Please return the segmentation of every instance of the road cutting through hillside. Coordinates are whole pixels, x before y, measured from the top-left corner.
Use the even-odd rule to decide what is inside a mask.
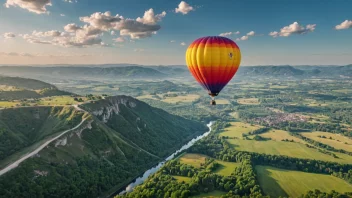
[[[27,159],[38,153],[40,151],[52,142],[59,138],[63,135],[69,132],[77,129],[85,122],[87,118],[84,118],[78,125],[73,128],[69,129],[50,139],[43,144],[41,145],[33,151],[23,156],[19,159],[12,163],[6,167],[4,169],[0,170],[0,176],[1,176],[11,170],[17,167],[18,167],[18,165]]]

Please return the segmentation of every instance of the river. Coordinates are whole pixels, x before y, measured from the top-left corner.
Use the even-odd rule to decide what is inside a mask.
[[[156,166],[144,172],[144,174],[140,177],[137,178],[124,189],[123,191],[119,192],[119,195],[129,192],[133,191],[133,189],[137,186],[141,184],[152,174],[158,171],[162,166],[166,162],[174,158],[175,156],[176,155],[182,151],[189,148],[190,147],[196,142],[205,137],[209,135],[211,131],[211,127],[213,123],[214,122],[210,122],[207,126],[209,129],[210,130],[201,135],[193,139],[186,144],[184,145],[178,150],[172,154],[163,161],[161,162]],[[116,192],[115,196],[117,194]]]

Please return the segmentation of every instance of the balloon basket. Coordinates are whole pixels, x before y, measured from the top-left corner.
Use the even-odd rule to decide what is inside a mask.
[[[212,100],[210,104],[212,105],[216,105],[216,101],[214,100]]]

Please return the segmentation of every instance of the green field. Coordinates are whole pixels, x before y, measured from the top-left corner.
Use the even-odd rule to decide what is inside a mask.
[[[267,132],[263,134],[260,134],[261,137],[267,138],[271,138],[272,140],[279,141],[287,139],[290,140],[294,140],[294,142],[305,143],[304,141],[296,137],[290,135],[287,131],[274,129],[272,129]]]
[[[258,177],[259,183],[264,193],[273,197],[286,196],[293,197],[297,197],[305,193],[310,190],[317,189],[324,192],[329,192],[333,190],[343,193],[352,191],[352,185],[339,178],[329,175],[309,173],[297,171],[292,171],[266,166],[257,166],[255,167]]]
[[[352,152],[352,139],[349,138],[345,136],[338,134],[331,133],[327,132],[311,132],[309,133],[300,133],[304,136],[314,140],[333,147],[337,149],[342,149],[347,151]],[[324,136],[327,138],[321,138],[317,136]],[[330,138],[331,136],[331,140]]]
[[[199,154],[189,153],[187,153],[178,158],[181,163],[187,164],[193,166],[197,168],[200,168],[202,164],[204,164],[207,157],[207,156]]]
[[[221,196],[226,194],[226,192],[223,192],[221,191],[216,190],[208,193],[203,193],[199,195],[193,196],[190,198],[210,198],[217,197],[221,197]]]
[[[180,176],[172,176],[179,182],[183,182],[187,183],[191,181],[191,178],[190,177]]]
[[[214,99],[216,100],[216,104],[221,105],[225,105],[230,104],[230,101],[226,99]]]
[[[241,138],[242,140],[242,134],[250,132],[257,129],[262,128],[258,125],[252,125],[247,123],[239,122],[230,122],[231,126],[226,128],[225,131],[220,133],[219,136],[223,136],[234,137]]]
[[[68,96],[55,96],[53,97],[42,98],[38,103],[38,105],[42,105],[47,106],[47,105],[54,106],[61,106],[68,105],[77,104],[80,102],[74,101],[74,97]]]
[[[249,140],[231,139],[226,140],[237,150],[253,152],[268,154],[277,155],[283,155],[291,157],[303,158],[308,159],[313,159],[327,161],[332,161],[342,163],[352,163],[352,156],[347,155],[339,153],[334,153],[340,158],[335,158],[329,155],[322,153],[315,149],[306,147],[304,144],[294,142],[272,141],[259,141]]]
[[[183,102],[187,103],[192,102],[198,99],[199,99],[200,96],[198,95],[193,94],[190,94],[186,95],[180,95],[173,97],[167,97],[161,101],[168,103],[172,103]]]
[[[238,99],[237,101],[239,104],[250,105],[258,105],[259,103],[258,99],[256,98],[240,98],[242,99]]]
[[[220,163],[220,167],[216,170],[213,172],[220,175],[227,176],[231,175],[232,174],[236,167],[240,166],[240,163],[228,162],[217,160],[216,161],[219,165]]]
[[[18,102],[12,102],[4,101],[0,101],[0,108],[3,108],[14,107],[20,103]]]

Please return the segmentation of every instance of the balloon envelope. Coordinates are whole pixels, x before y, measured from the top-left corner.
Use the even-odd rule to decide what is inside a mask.
[[[209,95],[214,96],[218,95],[219,93],[227,84],[233,77],[237,71],[239,67],[241,60],[241,55],[240,50],[236,43],[230,39],[225,37],[217,36],[209,36],[200,38],[191,43],[186,52],[186,61],[188,68],[194,77],[200,84],[204,89],[208,90]]]

